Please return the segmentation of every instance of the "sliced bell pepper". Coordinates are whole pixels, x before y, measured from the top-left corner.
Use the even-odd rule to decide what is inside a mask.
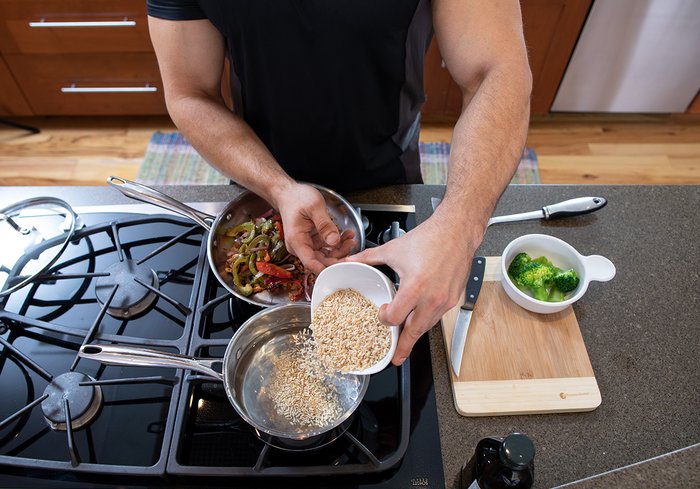
[[[280,241],[284,241],[284,233],[282,223],[281,221],[274,221],[274,224],[279,234],[279,237]]]
[[[268,219],[266,219],[259,225],[260,231],[263,234],[268,234],[271,229],[272,229],[273,225],[272,221]]]
[[[247,267],[246,260],[247,262],[247,256],[239,256],[235,261],[231,268],[231,272],[233,277],[234,284],[236,288],[242,295],[246,296],[250,295],[253,291],[251,284],[243,284],[240,275],[243,272],[238,270],[241,265]]]
[[[252,248],[269,247],[270,243],[270,238],[264,234],[259,234],[251,241],[250,242],[248,248]]]
[[[225,231],[225,235],[232,237],[236,237],[240,235],[246,235],[241,241],[243,243],[249,243],[255,236],[255,224],[252,222],[245,222]]]
[[[289,279],[293,278],[293,273],[278,266],[268,262],[262,261],[258,261],[255,265],[258,271],[271,276],[281,278]]]
[[[256,259],[256,254],[254,253],[252,254],[251,254],[249,259],[248,262],[248,267],[251,273],[251,274],[255,276],[258,272],[258,271],[255,265]]]

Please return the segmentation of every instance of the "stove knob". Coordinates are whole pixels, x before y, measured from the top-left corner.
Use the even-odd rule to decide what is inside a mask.
[[[400,225],[398,221],[393,221],[390,227],[383,232],[380,237],[381,243],[386,243],[391,240],[403,236],[407,232],[400,228]]]
[[[369,220],[366,215],[363,214],[361,208],[359,207],[355,207],[356,213],[360,216],[362,224],[366,234],[370,233],[370,227],[371,225]]]

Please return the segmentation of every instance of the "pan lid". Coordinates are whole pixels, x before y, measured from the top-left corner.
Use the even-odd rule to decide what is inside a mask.
[[[75,232],[80,227],[79,218],[69,204],[60,199],[52,197],[37,197],[18,202],[0,210],[0,241],[3,246],[3,252],[0,258],[0,297],[6,296],[20,289],[30,283],[37,277],[47,272],[63,253]]]

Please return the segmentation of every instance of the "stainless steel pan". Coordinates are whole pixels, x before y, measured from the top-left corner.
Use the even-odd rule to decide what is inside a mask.
[[[290,303],[264,309],[247,320],[236,332],[227,346],[223,359],[203,359],[140,348],[102,344],[89,344],[81,347],[79,355],[84,358],[97,360],[105,364],[139,366],[154,366],[180,368],[196,371],[223,383],[229,401],[240,416],[257,430],[259,436],[268,443],[281,448],[290,448],[295,442],[312,440],[326,434],[333,435],[325,442],[330,442],[346,430],[345,423],[363,399],[369,383],[369,376],[336,373],[328,376],[327,381],[334,385],[342,415],[325,425],[312,427],[295,425],[287,418],[277,413],[270,399],[269,381],[273,360],[286,350],[294,347],[291,336],[309,327],[311,312],[309,303]]]
[[[128,197],[167,209],[191,219],[203,227],[208,231],[207,253],[210,267],[221,284],[236,297],[253,304],[264,307],[291,302],[286,292],[272,293],[266,291],[248,296],[244,295],[237,291],[231,274],[225,271],[226,261],[226,250],[220,238],[225,235],[227,230],[250,219],[262,215],[272,207],[265,200],[250,191],[246,191],[228,204],[217,216],[206,214],[150,187],[111,175],[107,180],[108,184],[116,188]],[[357,253],[365,248],[365,233],[361,218],[357,210],[346,200],[334,191],[318,185],[312,185],[321,193],[325,200],[330,216],[341,231],[352,230],[355,234],[355,245],[349,254]]]

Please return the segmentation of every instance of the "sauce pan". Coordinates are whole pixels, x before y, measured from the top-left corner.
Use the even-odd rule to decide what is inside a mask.
[[[292,423],[289,419],[277,413],[271,400],[268,382],[272,369],[274,359],[293,346],[292,335],[309,328],[310,320],[310,305],[306,303],[290,303],[264,309],[250,318],[238,329],[229,342],[223,358],[197,358],[149,349],[109,344],[88,344],[81,347],[79,356],[113,365],[170,367],[195,371],[222,382],[229,401],[239,415],[254,428],[262,440],[278,448],[289,449],[299,445],[299,441],[311,441],[335,430],[331,439],[323,438],[328,443],[342,434],[347,428],[346,422],[364,398],[369,382],[369,376],[336,373],[328,375],[326,382],[334,385],[341,413],[337,418],[322,426],[304,426]]]

